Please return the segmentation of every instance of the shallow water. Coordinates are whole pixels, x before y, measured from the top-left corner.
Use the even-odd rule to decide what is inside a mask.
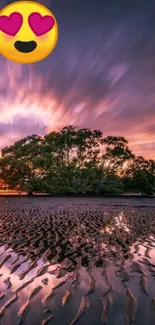
[[[0,324],[8,325],[13,324],[28,324],[37,325],[41,324],[68,325],[78,324],[85,325],[115,324],[124,325],[128,324],[151,325],[155,324],[155,199],[82,199],[20,198],[6,199],[0,198]]]

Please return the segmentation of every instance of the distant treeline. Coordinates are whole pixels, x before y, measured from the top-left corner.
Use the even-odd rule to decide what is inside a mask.
[[[83,129],[78,129],[72,126],[66,126],[59,132],[51,132],[43,137],[36,135],[29,136],[2,150],[2,156],[0,159],[0,179],[6,184],[9,189],[16,189],[20,193],[25,190],[29,194],[37,192],[56,194],[119,194],[125,192],[140,192],[147,195],[153,195],[155,186],[155,160],[145,160],[142,156],[135,156],[128,146],[128,142],[124,137],[118,136],[109,136],[104,138],[101,132],[97,130]]]

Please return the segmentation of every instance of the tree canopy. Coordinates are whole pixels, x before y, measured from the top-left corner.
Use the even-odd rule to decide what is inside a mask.
[[[7,184],[9,189],[16,189],[20,194],[23,190],[31,194],[34,192],[41,192],[53,194],[118,194],[127,191],[137,191],[147,195],[154,193],[155,167],[155,161],[151,160],[147,160],[142,157],[136,157],[128,147],[128,142],[124,137],[118,136],[108,136],[104,138],[102,132],[98,130],[83,129],[79,129],[70,125],[63,128],[58,132],[54,131],[42,137],[34,134],[18,141],[2,150],[0,161],[0,176],[1,182]]]

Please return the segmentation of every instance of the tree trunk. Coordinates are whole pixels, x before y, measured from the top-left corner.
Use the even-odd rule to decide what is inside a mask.
[[[29,196],[33,196],[33,192],[32,191],[28,192],[27,196],[28,195]]]

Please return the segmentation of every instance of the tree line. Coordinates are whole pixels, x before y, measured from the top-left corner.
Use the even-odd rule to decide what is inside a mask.
[[[108,136],[104,138],[101,131],[83,128],[79,129],[70,125],[63,128],[58,132],[54,131],[42,137],[34,134],[14,143],[13,145],[5,147],[1,152],[0,165],[0,178],[7,186],[11,190],[15,189],[20,193],[25,190],[30,195],[34,192],[46,193],[59,195],[60,194],[120,194],[124,192],[140,192],[146,195],[153,195],[155,187],[155,161],[150,159],[145,159],[141,156],[137,156],[133,154],[128,145],[128,141],[123,136]]]

